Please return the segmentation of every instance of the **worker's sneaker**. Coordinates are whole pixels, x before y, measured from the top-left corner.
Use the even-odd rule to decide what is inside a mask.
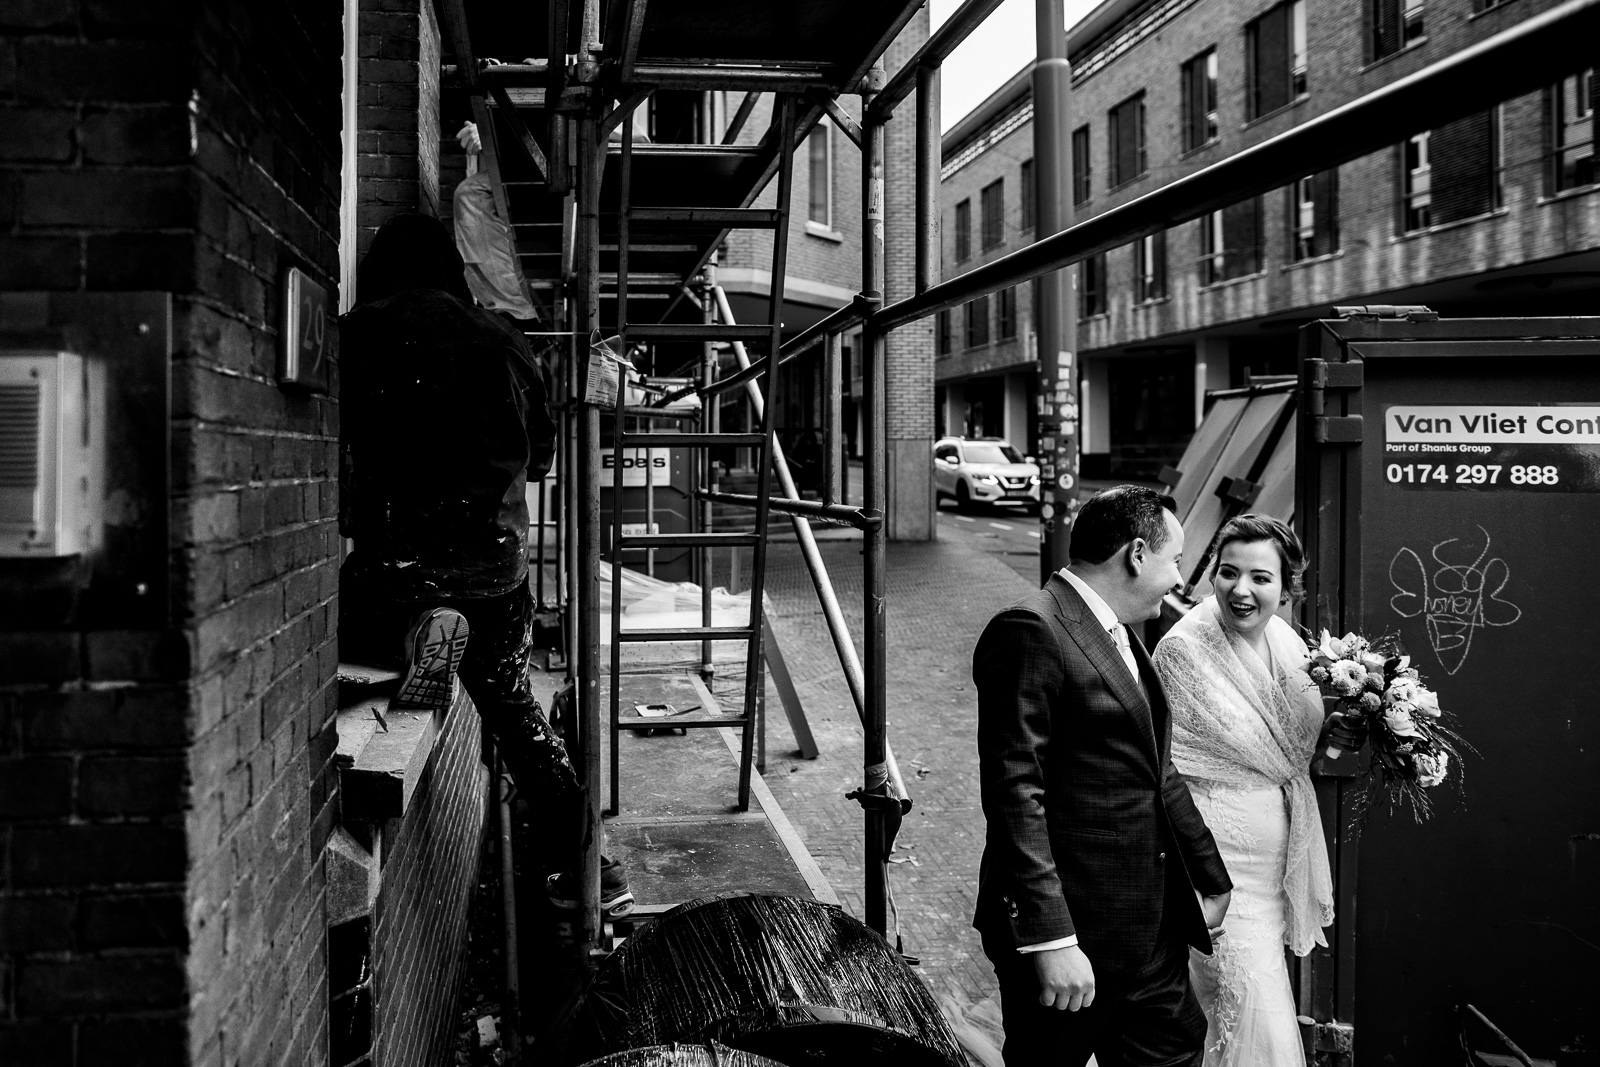
[[[453,696],[453,683],[466,650],[469,632],[467,621],[459,612],[448,608],[435,608],[420,615],[409,630],[404,642],[406,664],[399,688],[391,703],[391,708],[435,709],[448,708]]]
[[[615,919],[625,916],[633,911],[635,899],[629,888],[623,865],[602,856],[601,867],[601,887],[600,904],[603,917]],[[578,910],[581,904],[578,878],[569,872],[550,875],[547,881],[547,894],[553,906],[565,910]]]

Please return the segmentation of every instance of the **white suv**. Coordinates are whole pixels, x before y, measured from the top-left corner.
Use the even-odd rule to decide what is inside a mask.
[[[974,504],[1019,503],[1034,511],[1040,504],[1040,479],[1037,465],[1022,455],[1008,442],[999,438],[975,438],[945,437],[934,444],[934,475],[936,500],[952,497],[960,510],[966,511]]]

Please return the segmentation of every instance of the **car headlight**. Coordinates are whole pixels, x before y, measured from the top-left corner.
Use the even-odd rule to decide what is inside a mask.
[[[1035,476],[1030,476],[1029,483],[1031,485],[1038,485],[1040,481],[1039,475],[1033,475]]]
[[[996,476],[984,474],[978,474],[973,476],[974,480],[982,484],[991,485],[998,485],[999,481]]]

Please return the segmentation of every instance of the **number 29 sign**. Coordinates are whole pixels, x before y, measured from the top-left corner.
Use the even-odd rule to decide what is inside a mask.
[[[325,392],[328,388],[328,304],[327,291],[298,268],[291,268],[285,273],[280,296],[284,311],[278,349],[278,380],[280,385]]]

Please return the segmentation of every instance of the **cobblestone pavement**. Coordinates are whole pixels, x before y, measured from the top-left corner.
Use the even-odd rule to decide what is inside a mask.
[[[889,879],[906,953],[922,958],[921,973],[936,996],[948,993],[965,1005],[993,995],[995,978],[970,925],[984,832],[977,777],[975,693],[970,679],[971,651],[990,615],[1035,588],[1001,559],[964,540],[888,545],[889,738],[915,805],[903,824]],[[770,549],[767,587],[774,614],[774,628],[820,750],[817,760],[801,760],[776,692],[769,682],[766,781],[847,908],[864,917],[861,808],[843,795],[861,782],[862,731],[809,577],[796,545],[773,543]],[[862,579],[861,542],[854,539],[823,541],[820,549],[859,650]]]

